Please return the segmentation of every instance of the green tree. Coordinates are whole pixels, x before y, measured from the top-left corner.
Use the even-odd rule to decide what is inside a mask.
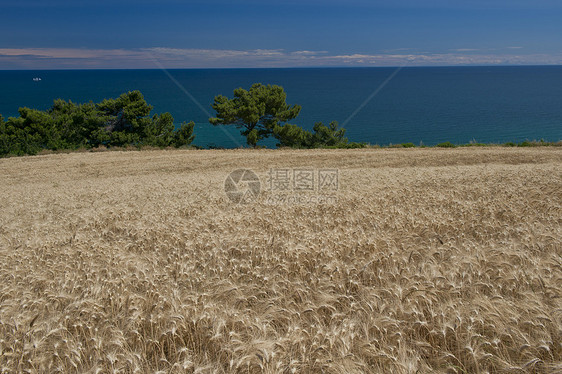
[[[145,145],[149,145],[162,148],[170,145],[174,137],[174,127],[173,118],[170,113],[167,112],[160,115],[155,114],[152,118],[152,121],[144,129],[144,134],[145,136],[142,142]]]
[[[274,127],[273,134],[275,138],[279,141],[278,146],[297,148],[310,148],[312,143],[312,133],[303,129],[303,128],[297,125],[291,124],[286,124],[284,125],[278,125]]]
[[[1,145],[0,154],[3,155],[11,154],[18,155],[22,155],[27,153],[34,154],[40,149],[41,139],[37,136],[33,136],[27,131],[25,131],[24,120],[20,118],[9,117],[7,121],[1,126]]]
[[[300,105],[293,105],[291,106],[286,103],[286,93],[282,87],[275,85],[264,85],[260,83],[256,83],[248,90],[240,88],[234,90],[234,97],[230,99],[222,95],[215,96],[213,108],[216,112],[216,117],[210,118],[210,123],[214,125],[234,125],[241,130],[241,134],[246,137],[247,144],[251,146],[256,147],[259,141],[272,135],[275,127],[297,117],[301,109]]]
[[[195,137],[193,133],[195,123],[192,121],[188,123],[183,122],[178,130],[176,130],[172,144],[177,148],[184,146],[190,145],[193,141]]]
[[[97,109],[100,111],[102,116],[106,116],[107,120],[105,128],[110,134],[109,139],[109,145],[122,146],[127,144],[140,145],[141,139],[145,134],[145,130],[153,121],[149,115],[153,107],[148,105],[140,91],[132,91],[121,95],[116,99],[106,99],[97,105]]]
[[[312,138],[312,147],[339,147],[343,146],[348,143],[348,139],[344,137],[346,130],[343,128],[339,128],[338,121],[332,121],[328,126],[324,126],[322,122],[318,122],[314,124]]]
[[[98,146],[99,144],[94,135],[98,129],[104,126],[109,119],[109,117],[102,114],[96,107],[95,103],[77,104],[59,99],[54,101],[53,105],[47,112],[53,119],[62,136],[67,143],[67,148],[78,148],[83,147]]]
[[[327,147],[334,148],[358,148],[366,146],[362,143],[350,143],[345,136],[345,129],[339,127],[338,122],[334,121],[327,126],[320,122],[316,123],[313,128],[313,132],[308,131],[296,125],[289,124],[279,125],[274,128],[273,134],[279,141],[278,146],[284,146],[296,148],[323,148]]]
[[[7,124],[4,120],[3,116],[1,114],[0,117],[0,156],[5,155],[11,153],[12,144],[14,143],[13,140],[13,135],[8,132]]]
[[[101,145],[110,146],[137,145],[135,146],[149,145],[161,147],[174,146],[178,147],[188,145],[194,140],[193,131],[194,123],[182,124],[178,130],[174,130],[174,120],[170,113],[156,114],[150,117],[152,106],[148,105],[139,90],[122,94],[118,99],[107,99],[98,104],[91,103],[77,104],[59,99],[55,100],[52,107],[47,112],[26,108],[20,108],[18,117],[11,117],[6,121],[0,115],[0,156],[13,155],[35,154],[43,149],[55,150],[62,149],[91,148]]]

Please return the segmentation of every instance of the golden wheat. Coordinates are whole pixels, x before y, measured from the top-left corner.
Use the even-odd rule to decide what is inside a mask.
[[[562,372],[562,149],[473,148],[469,149],[290,150],[174,151],[119,152],[38,156],[0,160],[0,371],[40,373],[156,373],[322,373],[485,373]],[[234,205],[224,193],[224,180],[233,169],[250,168],[263,178],[270,168],[339,168],[338,202],[327,204],[266,204],[263,199],[247,205]]]

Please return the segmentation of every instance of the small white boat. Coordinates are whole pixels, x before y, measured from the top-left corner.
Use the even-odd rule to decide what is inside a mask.
[[[34,79],[33,77],[33,81],[37,82],[38,81],[39,81],[43,80],[39,77],[35,77]]]

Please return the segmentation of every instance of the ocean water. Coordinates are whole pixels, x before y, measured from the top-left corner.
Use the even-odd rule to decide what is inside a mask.
[[[301,115],[291,122],[309,129],[318,121],[326,123],[335,120],[345,125],[347,137],[352,141],[383,145],[408,142],[431,145],[446,141],[456,143],[537,140],[557,141],[562,139],[562,66],[473,67],[371,68],[259,69],[126,70],[12,71],[0,71],[0,113],[5,117],[17,115],[19,107],[25,106],[38,109],[49,109],[54,99],[60,98],[76,102],[99,101],[132,90],[140,90],[156,112],[171,112],[178,126],[183,121],[195,121],[195,144],[200,146],[237,147],[246,144],[235,127],[214,127],[208,123],[208,115],[214,115],[211,105],[215,95],[221,94],[231,97],[233,89],[239,87],[248,88],[255,82],[282,85],[288,94],[287,103],[302,105]],[[260,143],[272,148],[275,143],[273,139]],[[42,81],[34,82],[33,77],[40,77]]]

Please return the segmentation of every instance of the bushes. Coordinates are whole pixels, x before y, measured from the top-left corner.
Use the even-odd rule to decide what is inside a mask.
[[[144,146],[165,147],[172,146],[179,147],[191,144],[194,138],[193,133],[194,123],[182,124],[178,130],[174,130],[173,118],[170,113],[156,114],[150,117],[153,107],[148,105],[138,90],[122,94],[118,99],[107,99],[97,104],[91,103],[77,104],[59,99],[54,101],[53,105],[47,112],[26,108],[20,108],[18,117],[10,117],[6,122],[0,115],[0,156],[13,155],[36,154],[42,150],[52,150],[123,146]]]
[[[177,148],[188,145],[192,143],[195,137],[193,133],[195,123],[192,120],[188,123],[183,122],[178,130],[174,132],[174,136],[172,141],[172,145]]]
[[[436,147],[445,148],[455,148],[456,146],[452,143],[449,141],[441,143],[440,143],[436,145]]]
[[[274,127],[273,132],[274,137],[280,142],[276,144],[279,147],[306,148],[310,148],[311,138],[311,133],[305,130],[299,126],[291,124],[286,124],[284,125],[278,125]]]
[[[337,122],[333,121],[327,127],[321,122],[317,122],[313,128],[313,132],[310,132],[296,125],[288,124],[275,126],[273,130],[273,134],[279,141],[278,146],[283,146],[295,148],[362,148],[366,146],[364,143],[350,143],[345,136],[345,129],[339,127]]]
[[[417,147],[413,143],[409,142],[410,143],[406,143],[392,144],[392,143],[387,146],[390,148],[413,148]]]
[[[55,122],[47,113],[27,108],[20,108],[19,113],[21,117],[15,118],[8,118],[7,122],[2,121],[0,128],[0,155],[9,154],[19,155],[30,154],[35,154],[42,149],[47,148],[56,150],[65,147],[66,143],[60,135]]]

